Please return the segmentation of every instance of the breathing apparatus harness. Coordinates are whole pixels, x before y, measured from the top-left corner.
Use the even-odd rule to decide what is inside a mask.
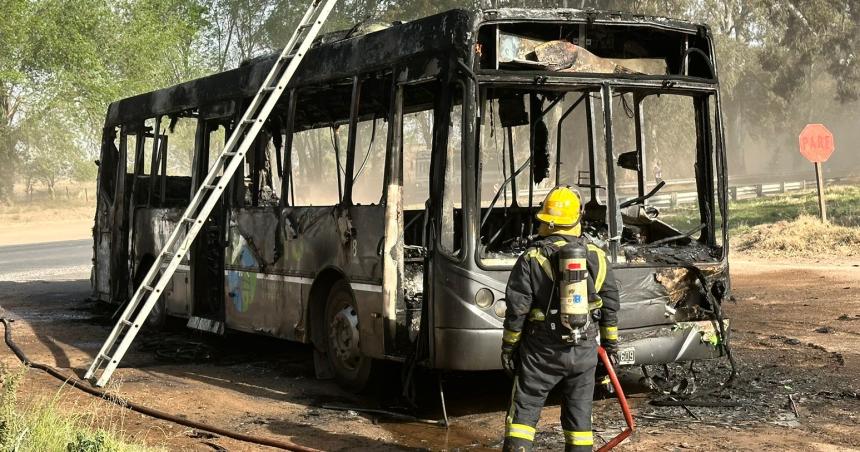
[[[587,266],[587,248],[582,238],[576,238],[561,246],[556,243],[545,243],[540,248],[540,252],[546,256],[553,271],[553,287],[543,310],[544,315],[542,320],[546,329],[562,343],[576,345],[588,338],[588,332],[592,325],[592,317],[589,307],[589,302],[593,302],[597,296],[592,279],[589,274]],[[554,300],[558,300],[558,307],[554,306]]]
[[[558,242],[542,244],[540,252],[551,262],[553,286],[544,311],[544,324],[563,343],[575,345],[588,338],[587,331],[591,325],[589,302],[594,301],[597,296],[593,280],[588,273],[587,262],[588,249],[581,235],[563,245]],[[564,227],[570,229],[580,226],[584,211],[584,206],[580,201],[578,214],[574,223]],[[545,223],[550,230],[556,229],[556,225],[552,220]],[[558,310],[552,309],[552,302],[558,298]],[[579,197],[578,193],[571,186],[564,187],[571,190]],[[558,315],[558,326],[554,319]]]

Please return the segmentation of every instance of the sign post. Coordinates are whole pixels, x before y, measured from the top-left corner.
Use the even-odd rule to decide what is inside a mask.
[[[835,148],[833,136],[831,132],[822,124],[808,124],[799,135],[800,153],[808,160],[814,164],[816,175],[820,217],[823,222],[827,222],[826,209],[824,195],[824,183],[822,167],[822,163],[828,160]]]

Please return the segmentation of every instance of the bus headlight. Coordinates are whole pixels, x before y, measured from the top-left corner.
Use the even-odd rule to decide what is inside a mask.
[[[493,307],[495,315],[501,318],[504,318],[506,313],[506,304],[504,300],[500,299],[495,303]]]
[[[475,296],[475,302],[477,306],[483,309],[489,308],[493,304],[494,296],[491,290],[487,288],[483,288],[478,290]]]

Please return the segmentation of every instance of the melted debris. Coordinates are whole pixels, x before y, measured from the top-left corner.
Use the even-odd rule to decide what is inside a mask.
[[[827,378],[826,373],[812,372],[783,362],[758,360],[751,350],[747,349],[745,353],[736,353],[735,357],[740,373],[729,388],[723,384],[730,372],[729,362],[723,359],[671,364],[664,366],[646,366],[644,375],[640,374],[640,385],[651,390],[646,403],[640,404],[633,409],[638,427],[677,427],[683,424],[694,430],[697,425],[709,425],[738,430],[745,428],[770,424],[789,428],[798,427],[805,413],[815,413],[815,404],[837,399],[852,405],[860,399],[857,388],[840,387],[840,382]],[[615,411],[615,401],[609,400],[604,410],[595,408],[595,432],[607,441],[627,426]],[[804,344],[798,340],[781,336],[770,336],[757,344],[772,350],[776,343],[819,349],[813,344]],[[832,365],[838,367],[844,365],[844,359],[837,353],[829,353]]]
[[[627,261],[631,263],[642,263],[646,262],[660,264],[674,265],[679,263],[702,262],[718,262],[721,251],[719,248],[710,248],[705,245],[693,240],[690,244],[683,245],[669,244],[657,246],[624,246],[622,250]]]

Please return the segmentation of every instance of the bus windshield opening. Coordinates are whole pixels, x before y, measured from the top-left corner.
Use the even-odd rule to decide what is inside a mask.
[[[715,205],[714,141],[709,110],[712,93],[648,91],[644,89],[613,90],[608,103],[599,87],[563,91],[498,87],[483,90],[480,150],[480,257],[484,265],[509,265],[528,245],[538,228],[534,215],[546,194],[556,185],[567,185],[577,189],[583,200],[582,233],[606,248],[614,245],[618,262],[643,263],[668,254],[677,261],[694,262],[719,260],[722,250],[721,243],[717,243],[718,211]],[[609,206],[610,190],[615,192],[615,206]]]

